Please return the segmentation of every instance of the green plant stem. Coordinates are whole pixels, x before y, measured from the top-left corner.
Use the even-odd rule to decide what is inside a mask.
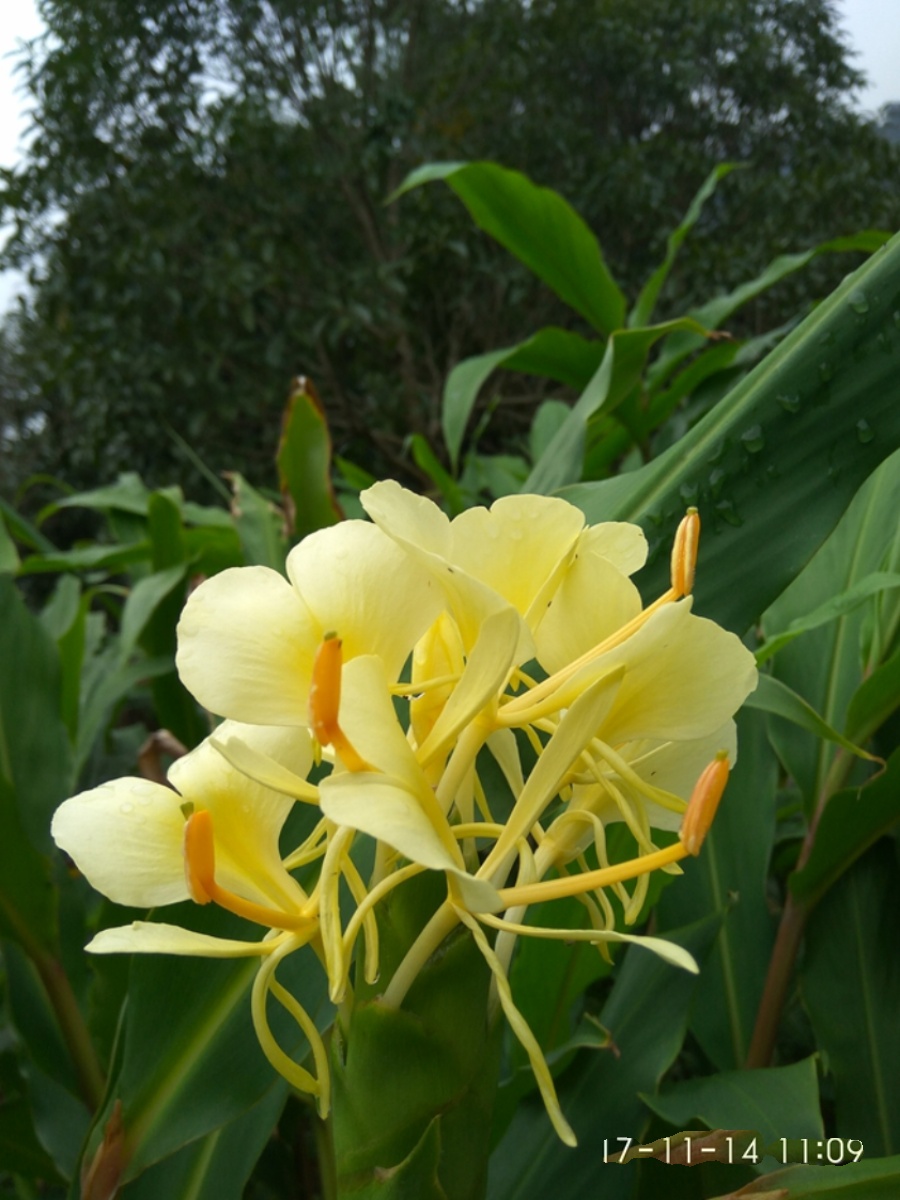
[[[410,987],[423,967],[445,938],[459,922],[459,918],[450,902],[445,902],[434,914],[413,943],[395,972],[381,999],[382,1003],[389,1007],[396,1008],[401,1005]]]
[[[337,1200],[338,1194],[333,1135],[333,1116],[330,1112],[325,1120],[313,1117],[322,1200]]]

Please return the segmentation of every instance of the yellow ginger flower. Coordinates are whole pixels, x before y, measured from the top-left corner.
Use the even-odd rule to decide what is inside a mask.
[[[168,924],[142,921],[99,932],[86,948],[95,953],[157,953],[219,958],[260,957],[260,967],[253,990],[253,1020],[261,1046],[272,1063],[297,1089],[316,1095],[323,1114],[329,1107],[329,1076],[325,1048],[311,1018],[277,982],[274,971],[285,956],[311,943],[321,954],[318,908],[292,875],[279,853],[279,836],[294,802],[256,783],[230,766],[209,739],[169,767],[170,788],[141,778],[120,778],[70,798],[54,814],[51,833],[94,887],[116,903],[145,909],[191,899],[203,905],[212,902],[268,930],[260,941],[220,938]],[[310,736],[296,729],[243,727],[228,721],[218,729],[222,737],[237,735],[284,763],[297,777],[306,776],[313,758]],[[313,1052],[315,1075],[293,1062],[275,1042],[265,1010],[270,992],[282,1002],[300,1026]]]
[[[379,974],[376,905],[416,873],[440,871],[448,894],[385,987],[383,1003],[399,1006],[420,969],[455,926],[466,925],[493,973],[495,998],[529,1055],[549,1113],[561,1138],[573,1141],[540,1049],[513,1002],[506,973],[519,935],[640,944],[685,968],[697,969],[680,947],[616,929],[607,889],[617,891],[630,924],[640,912],[649,873],[698,852],[736,752],[732,716],[756,682],[754,660],[737,638],[690,611],[700,520],[692,512],[682,524],[673,553],[671,589],[645,609],[630,576],[645,560],[646,546],[639,528],[617,523],[586,527],[581,513],[560,499],[514,496],[449,521],[433,504],[392,484],[378,484],[361,497],[376,525],[352,521],[311,536],[288,556],[288,581],[264,568],[233,569],[202,584],[188,602],[179,627],[178,669],[189,688],[211,711],[255,725],[226,723],[170,773],[181,797],[162,787],[153,792],[150,839],[140,840],[124,816],[127,788],[156,786],[124,780],[70,800],[58,812],[53,833],[94,884],[119,902],[149,905],[187,898],[220,904],[270,929],[261,942],[225,942],[165,926],[143,924],[99,934],[90,949],[261,955],[252,1011],[262,1045],[275,1067],[327,1109],[327,1071],[319,1037],[308,1017],[273,978],[280,958],[309,943],[324,965],[335,1003],[350,996],[359,936],[366,948],[357,968],[372,983]],[[306,1032],[317,1063],[313,1076],[274,1044],[265,1014],[270,993],[290,1010]],[[591,919],[588,929],[545,929],[524,923],[529,904],[572,894],[581,897]],[[317,804],[322,815],[311,837],[282,861],[277,840],[292,802]],[[478,771],[481,752],[495,756],[513,796],[509,816],[498,822]],[[604,830],[614,819],[628,822],[640,852],[628,864],[609,863]],[[352,858],[359,835],[375,841],[375,870],[365,883]],[[318,879],[308,896],[289,872],[318,862]],[[326,772],[315,787],[306,780],[313,752],[306,726]],[[653,843],[653,829],[681,829],[678,841],[662,850]],[[340,888],[348,888],[355,907],[341,916]],[[397,715],[402,698],[408,700],[408,728]]]

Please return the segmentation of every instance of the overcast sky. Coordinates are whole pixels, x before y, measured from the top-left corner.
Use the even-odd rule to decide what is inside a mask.
[[[868,77],[869,85],[859,96],[858,103],[863,110],[875,112],[886,102],[900,99],[900,0],[836,0],[850,45],[858,52],[855,63]],[[19,43],[38,34],[42,26],[37,14],[34,0],[0,0],[0,165],[12,165],[21,154],[21,139],[27,124],[25,113],[26,101],[20,90],[20,82],[12,71]],[[0,274],[0,310],[5,307],[9,289],[6,280]]]

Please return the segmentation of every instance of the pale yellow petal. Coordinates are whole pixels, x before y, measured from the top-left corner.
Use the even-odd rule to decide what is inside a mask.
[[[537,626],[534,634],[538,660],[550,675],[572,662],[617,631],[641,611],[642,605],[638,590],[628,577],[607,559],[592,551],[579,549]]]
[[[388,480],[378,482],[360,494],[361,504],[373,521],[388,535],[400,541],[416,545],[427,551],[445,558],[449,557],[451,545],[450,520],[433,502],[406,489],[394,481]]]
[[[593,552],[607,559],[622,573],[630,576],[645,565],[648,551],[646,538],[641,528],[635,524],[623,522],[605,522],[590,527],[583,532],[578,544],[578,551]]]
[[[643,738],[678,741],[707,737],[730,719],[756,685],[757,676],[755,659],[738,638],[711,621],[691,614],[691,598],[658,609],[635,635],[600,659],[604,668],[623,666],[625,673],[616,701],[597,734],[611,745]]]
[[[189,898],[184,876],[182,850],[184,818],[180,808],[181,797],[170,788],[141,779],[128,777],[109,782],[65,801],[55,813],[51,828],[55,841],[72,859],[91,885],[116,903],[141,908],[178,902]]]
[[[86,947],[89,952],[98,954],[119,953],[145,953],[222,958],[257,957],[270,953],[276,943],[262,941],[250,942],[221,938],[188,930],[178,926],[137,921],[128,926],[106,929],[97,934]]]
[[[484,621],[461,678],[437,720],[424,744],[419,748],[419,760],[424,763],[445,753],[461,732],[479,713],[499,697],[515,660],[520,637],[521,619],[512,607],[505,607],[494,613]]]
[[[310,534],[289,553],[286,569],[293,585],[317,621],[322,635],[333,631],[342,640],[344,662],[363,654],[379,655],[391,680],[397,679],[414,645],[442,609],[442,595],[430,573],[417,563],[392,539],[369,522],[350,520]]]
[[[489,510],[482,507],[468,509],[453,520],[451,561],[470,575],[493,588],[525,618],[535,599],[553,578],[584,528],[584,517],[580,510],[560,499],[535,495],[517,495],[498,499]]]
[[[189,597],[179,622],[176,663],[181,679],[198,701],[212,712],[246,722],[277,725],[306,724],[308,694],[314,656],[323,632],[297,593],[281,575],[263,566],[231,568],[205,581]]]
[[[413,792],[418,788],[421,774],[416,758],[398,718],[390,692],[384,665],[380,659],[367,654],[349,662],[343,667],[341,701],[339,718],[342,729],[363,760],[387,775],[405,782]]]
[[[376,485],[361,494],[361,501],[377,526],[382,529],[420,565],[438,585],[457,624],[465,651],[471,650],[477,640],[486,619],[492,614],[507,607],[507,603],[496,590],[454,564],[450,523],[434,504],[403,489],[391,480]],[[517,661],[525,661],[533,655],[533,644],[525,622],[520,617],[520,642]]]
[[[460,861],[451,853],[423,808],[420,800],[398,781],[380,773],[348,773],[325,778],[320,786],[322,813],[337,825],[347,826],[385,842],[411,861],[434,870],[456,870]]]
[[[690,799],[694,787],[702,772],[720,751],[725,751],[732,766],[737,759],[737,739],[735,722],[730,720],[706,737],[680,742],[633,742],[619,749],[637,775],[650,784],[682,798],[685,802]],[[681,827],[682,815],[646,799],[643,803],[651,828],[676,831]],[[598,813],[607,822],[622,819],[614,804]],[[627,793],[628,785],[619,781],[619,785]]]
[[[188,755],[176,761],[170,769],[169,776],[184,798],[198,808],[208,809],[213,819],[216,857],[216,880],[223,887],[255,902],[290,910],[296,909],[305,899],[303,892],[283,866],[279,848],[280,832],[293,806],[292,799],[259,784],[234,768],[208,739]],[[242,740],[258,739],[260,746],[282,758],[294,768],[308,769],[312,757],[306,730],[286,727],[261,730],[226,722],[217,731],[220,737],[240,736]]]

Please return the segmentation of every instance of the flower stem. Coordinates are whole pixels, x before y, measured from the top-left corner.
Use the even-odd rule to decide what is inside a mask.
[[[381,998],[381,1002],[390,1008],[398,1008],[402,1003],[409,989],[424,966],[446,937],[460,921],[454,907],[447,900],[437,910],[422,930],[399,965]]]

